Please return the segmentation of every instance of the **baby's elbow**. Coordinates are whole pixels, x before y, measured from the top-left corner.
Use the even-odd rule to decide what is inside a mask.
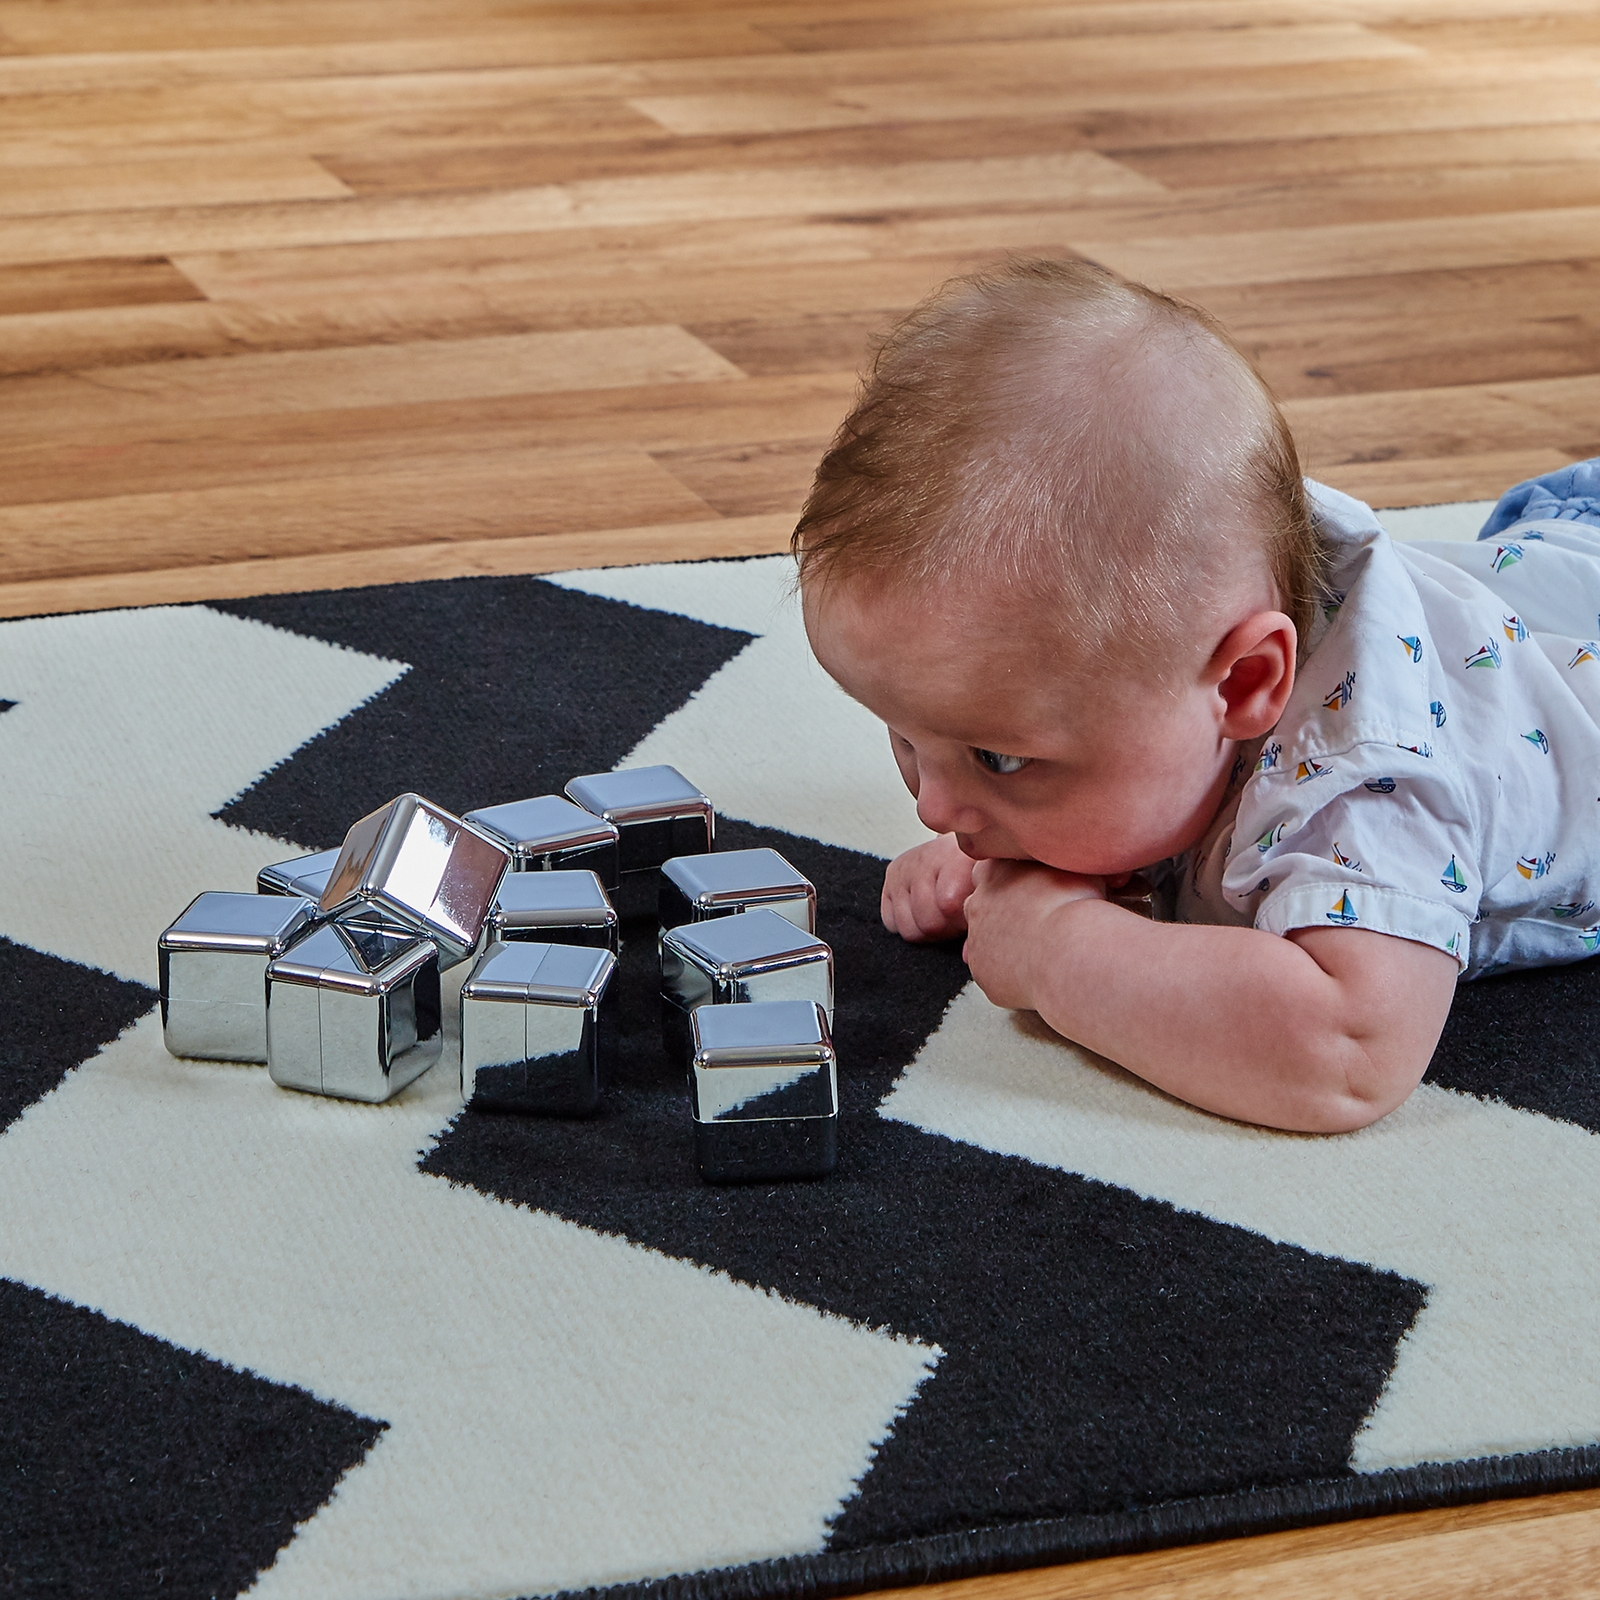
[[[1337,1040],[1323,1071],[1315,1075],[1323,1088],[1314,1098],[1313,1124],[1304,1131],[1324,1133],[1350,1133],[1375,1123],[1399,1107],[1419,1085],[1430,1059],[1387,1041],[1377,1042],[1348,1038]]]

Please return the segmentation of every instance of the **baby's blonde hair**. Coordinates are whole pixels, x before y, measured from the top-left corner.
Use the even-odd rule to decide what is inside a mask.
[[[975,584],[1045,613],[1089,669],[1142,659],[1151,678],[1166,678],[1176,642],[1197,636],[1197,623],[1250,569],[1264,566],[1304,641],[1323,566],[1291,433],[1275,400],[1248,358],[1208,313],[1082,260],[1022,260],[946,283],[885,338],[863,380],[858,399],[823,457],[792,541],[804,589],[857,580],[960,594]]]

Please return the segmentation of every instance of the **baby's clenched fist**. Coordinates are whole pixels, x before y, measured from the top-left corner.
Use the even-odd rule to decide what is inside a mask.
[[[887,869],[881,907],[885,927],[911,941],[932,941],[951,938],[968,930],[964,905],[973,888],[973,862],[961,850],[953,834],[945,834],[902,853]]]

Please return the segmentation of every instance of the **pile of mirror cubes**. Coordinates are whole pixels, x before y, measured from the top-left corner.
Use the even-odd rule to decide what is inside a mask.
[[[320,1095],[381,1103],[426,1072],[442,1055],[445,1005],[455,1000],[440,971],[473,961],[459,992],[462,1097],[469,1108],[580,1117],[598,1108],[614,1050],[612,1019],[624,911],[657,910],[663,1044],[686,1071],[698,1169],[711,1182],[822,1176],[836,1165],[839,1090],[832,1039],[833,953],[816,935],[816,889],[773,849],[715,852],[712,802],[670,765],[574,778],[562,794],[540,796],[456,815],[408,793],[352,825],[341,847],[263,867],[255,894],[203,892],[159,938],[159,964],[165,1045],[176,1056],[266,1064],[275,1084]]]

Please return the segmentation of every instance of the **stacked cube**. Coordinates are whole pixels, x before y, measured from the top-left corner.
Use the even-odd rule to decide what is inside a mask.
[[[166,1045],[176,1055],[265,1063],[278,1085],[365,1102],[387,1100],[438,1060],[453,986],[441,986],[440,970],[473,959],[472,972],[460,986],[461,1090],[468,1107],[560,1116],[585,1115],[599,1106],[610,1048],[610,998],[621,940],[621,908],[657,907],[664,1039],[688,1075],[698,1166],[709,1181],[814,1175],[833,1170],[839,1109],[832,1039],[833,954],[817,937],[814,887],[771,849],[712,853],[716,820],[710,800],[672,767],[661,766],[576,777],[561,795],[540,796],[454,815],[410,793],[352,826],[341,848],[265,866],[253,894],[202,893],[159,939],[161,996]]]

